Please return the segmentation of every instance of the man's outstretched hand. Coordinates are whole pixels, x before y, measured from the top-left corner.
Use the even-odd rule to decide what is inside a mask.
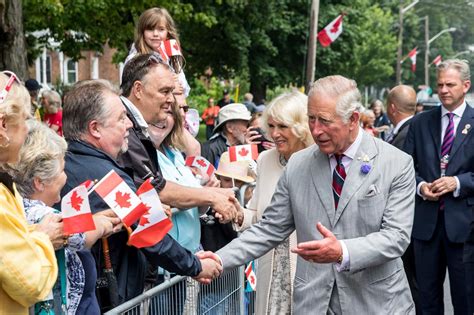
[[[210,284],[212,280],[220,276],[223,269],[219,257],[214,253],[210,251],[202,251],[195,254],[200,259],[202,270],[198,276],[194,277],[195,280],[203,284]]]

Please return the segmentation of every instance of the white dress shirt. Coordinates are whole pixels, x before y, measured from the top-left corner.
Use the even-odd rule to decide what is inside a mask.
[[[467,105],[464,99],[463,104],[451,112],[454,114],[453,118],[454,128],[453,133],[454,131],[454,137],[456,136],[457,128],[459,124]],[[442,145],[447,127],[449,123],[449,119],[448,115],[449,111],[442,105],[441,110],[441,145]],[[458,177],[454,175],[454,179],[456,180],[456,188],[453,192],[453,197],[458,197],[460,193],[460,183]],[[423,181],[417,185],[417,194],[424,199],[425,199],[421,192],[421,186],[427,182]]]
[[[352,162],[356,157],[359,148],[362,141],[363,129],[359,128],[358,134],[354,142],[344,151],[343,156],[341,161],[344,167],[346,173],[347,175]],[[343,254],[343,258],[341,264],[336,263],[336,268],[338,272],[350,270],[350,260],[349,253],[345,244],[343,240],[339,240],[342,248]],[[330,154],[329,158],[331,173],[331,178],[334,171],[337,165],[337,162],[334,154]],[[342,189],[344,190],[344,185]]]

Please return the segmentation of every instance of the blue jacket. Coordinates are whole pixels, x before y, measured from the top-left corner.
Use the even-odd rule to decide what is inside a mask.
[[[168,235],[160,242],[152,247],[139,249],[127,245],[128,233],[124,230],[113,235],[108,238],[112,264],[118,282],[120,302],[130,299],[142,293],[145,276],[147,260],[154,267],[161,267],[169,271],[188,276],[197,276],[201,270],[200,261],[189,251],[180,246],[173,238]],[[100,179],[112,169],[116,171],[132,189],[136,191],[132,178],[108,155],[84,142],[78,141],[69,141],[65,161],[65,171],[68,177],[67,182],[62,191],[62,196],[78,185],[88,179]],[[109,208],[106,203],[95,193],[91,193],[90,198],[91,211],[95,213]],[[92,249],[96,262],[98,272],[100,278],[103,267],[103,262],[101,242],[97,242]]]
[[[446,176],[457,176],[460,183],[460,196],[455,198],[452,193],[444,195],[445,208],[443,212],[438,211],[440,202],[424,200],[417,195],[416,202],[414,222],[412,234],[413,238],[426,241],[431,239],[437,223],[438,215],[444,214],[446,234],[451,242],[461,243],[465,242],[469,232],[469,225],[472,219],[472,209],[474,202],[474,109],[467,105],[456,131],[455,139],[451,151],[448,165],[446,171]],[[405,141],[404,150],[413,157],[416,174],[417,185],[423,181],[428,183],[440,178],[441,140],[441,106],[430,111],[421,113],[413,118]],[[465,132],[467,124],[471,126]]]

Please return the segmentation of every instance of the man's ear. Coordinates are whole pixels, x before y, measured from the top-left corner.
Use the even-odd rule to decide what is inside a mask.
[[[7,129],[6,116],[4,114],[0,114],[0,138],[6,138],[7,136]]]
[[[349,122],[351,126],[351,130],[355,128],[359,128],[360,114],[358,111],[354,111],[350,117],[349,120]]]
[[[102,137],[101,132],[101,130],[99,122],[96,120],[91,120],[88,124],[88,130],[89,134],[93,136],[94,138],[99,139]]]
[[[143,97],[144,87],[141,81],[138,80],[133,83],[132,88],[131,94],[137,99],[139,100]]]

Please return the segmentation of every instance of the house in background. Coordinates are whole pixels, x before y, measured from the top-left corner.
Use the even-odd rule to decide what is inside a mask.
[[[60,84],[68,86],[73,84],[78,81],[89,79],[105,79],[110,81],[114,84],[119,85],[121,81],[121,76],[123,69],[123,63],[115,64],[111,61],[116,51],[107,45],[104,45],[103,53],[91,51],[82,51],[83,58],[76,62],[59,50],[59,44],[54,42],[49,42],[51,50],[44,48],[42,54],[40,54],[33,65],[29,69],[29,77],[35,79],[44,87],[48,86],[51,88]],[[40,36],[42,31],[37,34]]]

